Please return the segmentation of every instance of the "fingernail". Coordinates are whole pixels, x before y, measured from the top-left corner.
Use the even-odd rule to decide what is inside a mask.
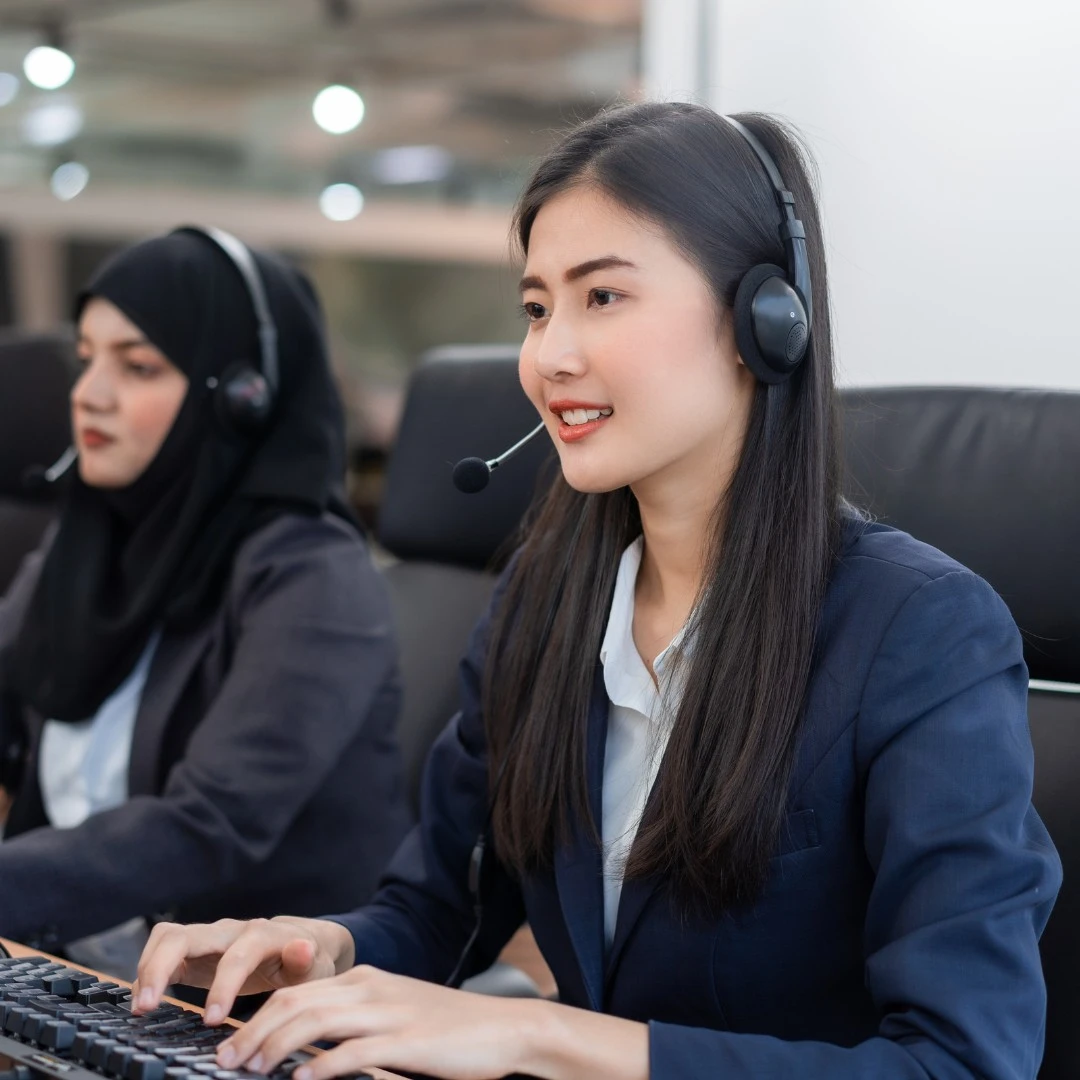
[[[305,1066],[299,1068],[292,1073],[293,1080],[312,1080],[313,1073],[311,1069]]]
[[[152,988],[145,988],[140,991],[138,1002],[139,1009],[148,1009],[152,1007],[154,1002],[154,994]]]
[[[248,1061],[248,1068],[252,1071],[260,1073],[264,1071],[264,1063],[261,1054],[256,1054]]]
[[[226,1046],[219,1049],[218,1056],[218,1061],[221,1066],[226,1069],[230,1069],[236,1061],[237,1057],[235,1049],[230,1046]]]
[[[220,1023],[224,1018],[224,1010],[220,1005],[215,1004],[208,1007],[205,1014],[205,1019],[208,1024],[213,1025]]]

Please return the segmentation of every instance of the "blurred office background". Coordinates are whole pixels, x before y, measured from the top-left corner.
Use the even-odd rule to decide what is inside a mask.
[[[355,461],[376,460],[393,441],[406,377],[426,347],[457,342],[512,342],[521,335],[507,235],[510,206],[533,161],[565,126],[614,101],[645,95],[694,99],[727,111],[762,109],[781,112],[802,128],[820,160],[842,381],[849,384],[960,383],[1080,388],[1076,322],[1080,275],[1080,63],[1080,8],[1071,0],[904,0],[227,0],[0,0],[0,326],[49,330],[65,320],[73,293],[98,260],[117,246],[186,221],[217,224],[297,258],[314,276],[328,312],[334,359],[346,396]]]

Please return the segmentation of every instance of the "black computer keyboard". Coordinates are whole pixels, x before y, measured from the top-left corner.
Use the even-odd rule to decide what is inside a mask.
[[[232,1027],[207,1027],[198,1012],[165,1002],[151,1014],[133,1016],[129,989],[41,956],[0,958],[0,1080],[31,1080],[45,1076],[58,1080],[204,1080],[267,1080],[262,1074],[222,1069],[216,1064],[216,1046],[235,1031]],[[272,1080],[285,1080],[310,1054],[299,1052],[289,1057],[271,1076]]]

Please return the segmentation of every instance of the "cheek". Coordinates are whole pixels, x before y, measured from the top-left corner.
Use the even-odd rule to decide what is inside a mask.
[[[169,385],[141,387],[132,393],[124,410],[132,438],[140,447],[153,451],[160,447],[172,425],[183,401],[185,388]]]

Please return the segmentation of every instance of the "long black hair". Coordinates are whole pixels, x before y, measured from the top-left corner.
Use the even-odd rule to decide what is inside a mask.
[[[627,878],[662,875],[683,908],[713,911],[751,900],[762,888],[785,815],[796,736],[813,662],[821,605],[839,542],[839,501],[829,305],[820,223],[808,158],[795,134],[773,117],[747,113],[738,117],[772,153],[806,228],[815,313],[807,359],[788,382],[755,388],[741,458],[714,514],[707,567],[692,618],[683,694],[658,776],[625,868]],[[577,493],[559,475],[532,515],[493,623],[482,692],[493,779],[502,765],[492,816],[496,849],[503,862],[522,873],[550,865],[555,845],[567,842],[573,822],[591,822],[585,773],[585,723],[621,552],[642,530],[636,501],[628,487],[602,494]],[[707,108],[684,104],[637,104],[610,109],[573,130],[544,158],[520,199],[515,218],[515,236],[527,255],[533,220],[549,199],[575,185],[592,184],[640,217],[658,225],[701,273],[715,296],[719,318],[728,319],[740,279],[756,263],[786,264],[775,194],[753,150],[735,127]],[[555,585],[567,575],[546,645],[538,640]]]

